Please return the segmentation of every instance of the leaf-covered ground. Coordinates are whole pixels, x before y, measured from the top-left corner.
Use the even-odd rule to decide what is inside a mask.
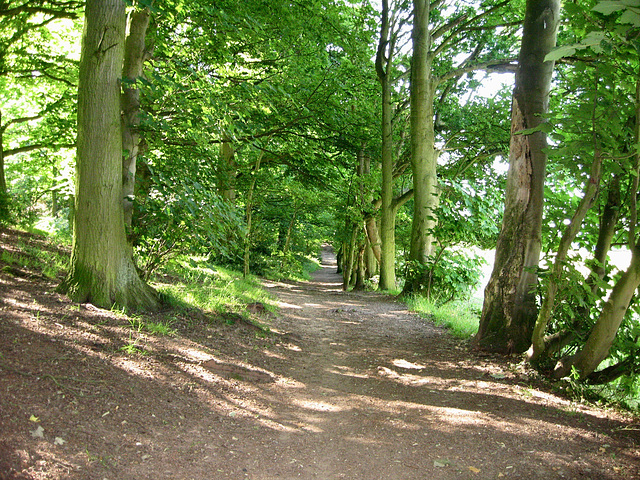
[[[579,404],[552,393],[529,372],[498,357],[482,355],[405,310],[404,306],[378,294],[342,293],[330,251],[324,251],[324,266],[310,283],[264,283],[280,301],[280,313],[275,317],[256,309],[255,319],[271,326],[271,335],[240,321],[232,326],[203,312],[164,312],[143,320],[173,324],[173,335],[153,334],[135,327],[141,323],[117,313],[72,303],[54,292],[57,280],[44,277],[36,270],[0,264],[0,479],[314,479],[608,479],[640,479],[640,426],[636,418]],[[0,230],[2,252],[14,250],[19,239],[49,249],[40,238]]]

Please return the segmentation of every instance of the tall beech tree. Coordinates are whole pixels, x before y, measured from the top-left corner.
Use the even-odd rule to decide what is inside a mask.
[[[494,268],[485,292],[485,296],[479,331],[475,339],[477,345],[486,350],[505,352],[523,352],[530,346],[532,333],[537,316],[535,292],[541,245],[541,229],[545,176],[547,156],[547,134],[538,128],[545,120],[544,115],[548,110],[551,79],[554,67],[554,61],[545,61],[545,57],[555,45],[560,16],[560,0],[527,0],[522,40],[512,104],[511,139],[504,214],[501,231],[498,238]]]
[[[122,194],[122,136],[120,106],[120,80],[122,73],[125,38],[125,4],[123,0],[89,0],[86,6],[78,91],[78,120],[75,217],[73,247],[69,274],[59,289],[78,302],[90,302],[100,307],[111,308],[114,304],[133,309],[152,309],[159,304],[154,291],[141,280],[135,268],[125,234]]]
[[[483,5],[483,10],[479,12],[469,7],[457,7],[453,13],[449,13],[447,5],[426,0],[414,0],[412,33],[413,55],[411,62],[411,164],[413,178],[414,204],[409,260],[415,264],[417,274],[410,274],[406,280],[404,294],[421,290],[426,280],[420,272],[431,254],[434,241],[434,228],[437,222],[438,191],[437,164],[441,152],[436,143],[434,116],[436,105],[444,100],[464,73],[490,68],[505,68],[510,59],[498,57],[510,54],[510,42],[488,42],[484,35],[511,24],[504,10],[508,2],[498,2],[492,5]],[[459,55],[465,55],[464,60],[455,66],[451,59]]]
[[[380,238],[381,244],[380,277],[379,285],[382,290],[394,289],[396,285],[395,264],[395,213],[392,206],[393,198],[393,136],[391,95],[392,83],[392,69],[397,33],[393,31],[388,0],[382,0],[382,12],[381,31],[376,60],[376,72],[381,85],[381,118],[382,140],[382,160],[381,219]]]

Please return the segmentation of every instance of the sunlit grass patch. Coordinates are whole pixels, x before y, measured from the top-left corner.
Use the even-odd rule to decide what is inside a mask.
[[[440,305],[433,301],[421,296],[412,296],[406,299],[407,304],[410,310],[418,313],[422,316],[431,320],[437,325],[446,327],[454,336],[465,339],[469,338],[477,333],[479,324],[480,311],[482,306],[480,302],[474,300],[466,301],[453,301]]]
[[[42,275],[50,279],[55,279],[66,271],[69,263],[69,253],[60,251],[52,244],[52,248],[43,248],[42,242],[50,243],[43,237],[40,242],[35,244],[28,243],[24,241],[19,241],[15,246],[16,252],[3,250],[0,256],[0,262],[11,266],[23,269],[40,271]]]
[[[167,299],[172,304],[189,308],[196,308],[221,314],[232,312],[241,314],[245,313],[247,305],[258,302],[263,304],[268,310],[275,311],[275,302],[262,287],[257,279],[251,275],[244,279],[240,273],[222,267],[210,265],[204,258],[196,257],[174,259],[169,262],[158,277],[155,286]]]

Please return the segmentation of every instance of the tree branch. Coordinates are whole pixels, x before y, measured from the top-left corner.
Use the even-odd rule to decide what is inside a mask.
[[[2,134],[6,131],[8,127],[15,124],[24,123],[42,118],[43,114],[42,113],[34,116],[22,117],[16,118],[9,121],[4,125],[0,126],[0,133],[3,133]],[[6,156],[6,152],[5,150],[5,154]]]
[[[435,79],[436,85],[446,81],[460,76],[466,73],[479,70],[492,71],[500,71],[505,73],[514,72],[518,65],[511,63],[517,61],[517,58],[512,58],[510,59],[499,59],[473,64],[458,68],[448,72],[448,73]]]

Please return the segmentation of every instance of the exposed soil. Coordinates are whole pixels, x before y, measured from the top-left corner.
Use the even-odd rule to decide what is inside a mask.
[[[275,319],[254,306],[254,316],[273,330],[268,336],[242,321],[229,325],[202,312],[156,314],[156,320],[173,318],[176,336],[150,335],[132,328],[127,317],[86,304],[75,304],[54,292],[57,280],[48,280],[36,272],[0,264],[0,479],[199,479],[391,479],[640,479],[640,423],[629,416],[578,404],[554,393],[527,370],[500,357],[483,355],[406,310],[403,305],[377,293],[342,293],[332,252],[324,250],[322,268],[311,283],[264,282],[280,302],[281,311]],[[18,238],[52,249],[37,238],[2,229],[0,245],[5,251],[15,247]],[[126,353],[125,346],[136,346],[140,353]]]

